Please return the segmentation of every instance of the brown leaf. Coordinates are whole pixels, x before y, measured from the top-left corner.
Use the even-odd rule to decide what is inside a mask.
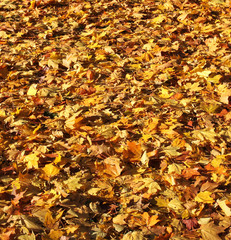
[[[211,223],[201,225],[200,229],[201,229],[202,238],[205,240],[221,240],[221,239],[218,234],[224,231],[224,228],[220,226],[216,226],[213,222],[209,222]]]
[[[5,64],[1,64],[0,67],[0,78],[5,79],[7,76],[9,72],[6,65]]]

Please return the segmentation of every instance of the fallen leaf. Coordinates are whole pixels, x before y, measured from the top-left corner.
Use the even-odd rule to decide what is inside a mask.
[[[220,226],[216,226],[213,222],[211,222],[207,224],[201,225],[200,230],[201,230],[202,238],[205,240],[221,240],[221,239],[218,234],[224,231],[224,228]]]
[[[132,231],[134,232],[129,232],[125,234],[122,238],[122,240],[143,240],[145,239],[142,232],[140,231]]]
[[[195,201],[205,203],[213,203],[214,201],[214,200],[211,196],[212,193],[208,191],[206,191],[198,193],[196,197],[195,196]]]
[[[30,96],[35,96],[37,92],[37,84],[32,84],[29,88],[27,92],[27,95]]]
[[[43,167],[43,171],[48,178],[51,178],[57,175],[60,171],[60,169],[52,164],[51,162],[50,164],[46,164],[44,168]]]
[[[226,205],[226,200],[217,200],[217,202],[221,209],[222,209],[226,216],[230,217],[231,215],[231,208]]]

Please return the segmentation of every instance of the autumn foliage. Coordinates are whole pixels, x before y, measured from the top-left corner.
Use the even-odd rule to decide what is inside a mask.
[[[188,239],[221,240],[231,239],[231,180],[230,176],[231,128],[230,82],[231,78],[230,29],[230,0],[166,0],[123,0],[95,0],[91,1],[69,0],[0,0],[0,7],[0,154],[0,239],[53,240],[84,239],[109,240],[184,240]]]

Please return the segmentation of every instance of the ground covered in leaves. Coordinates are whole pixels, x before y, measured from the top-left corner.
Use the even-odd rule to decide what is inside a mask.
[[[46,240],[100,239],[145,240],[180,240],[189,239],[220,240],[231,239],[231,189],[230,164],[231,136],[230,73],[231,63],[230,38],[231,30],[230,1],[216,0],[209,1],[151,0],[94,0],[90,1],[66,0],[23,1],[1,0],[0,5],[0,149],[0,227],[1,239]]]

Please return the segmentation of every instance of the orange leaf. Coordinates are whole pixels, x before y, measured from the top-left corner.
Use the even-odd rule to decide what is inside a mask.
[[[132,142],[130,142],[128,140],[127,145],[127,150],[124,151],[124,157],[129,159],[129,161],[134,162],[140,162],[142,154],[142,151],[141,144],[134,141]]]
[[[144,212],[142,216],[146,223],[148,227],[154,227],[152,226],[157,225],[155,224],[161,220],[158,220],[158,215],[154,215],[150,217],[148,213],[146,212]]]
[[[88,80],[93,80],[94,76],[93,70],[92,72],[89,68],[86,75]]]

